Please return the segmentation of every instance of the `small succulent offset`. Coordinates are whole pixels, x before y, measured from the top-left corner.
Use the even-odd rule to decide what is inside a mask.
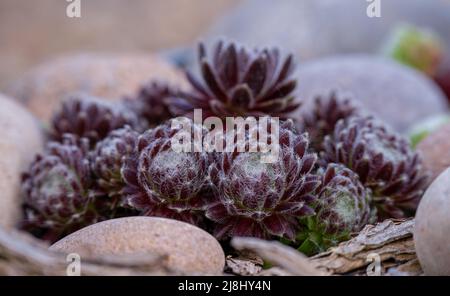
[[[324,151],[321,156],[325,161],[343,164],[358,174],[361,181],[364,185],[372,190],[374,202],[379,211],[379,218],[393,217],[400,218],[412,215],[416,209],[428,180],[428,175],[423,169],[419,155],[411,150],[409,142],[372,117],[360,117],[356,116],[346,121],[339,121],[332,136],[327,136],[324,145]]]
[[[349,238],[351,233],[358,232],[367,224],[375,220],[375,213],[371,206],[371,191],[363,186],[357,174],[342,165],[336,164],[330,164],[320,172],[321,178],[321,185],[315,192],[317,199],[315,209],[316,215],[307,218],[303,218],[301,222],[305,225],[304,231],[299,232],[296,239],[300,245],[299,250],[308,255],[323,251],[339,242]]]
[[[135,152],[137,142],[139,134],[128,126],[113,131],[104,139],[96,144],[95,149],[90,152],[90,163],[96,183],[96,189],[100,195],[109,197],[111,210],[123,205],[123,189],[125,185],[125,182],[121,174],[121,169],[126,158]]]
[[[317,96],[314,101],[314,105],[304,108],[299,124],[300,124],[300,130],[304,131],[309,133],[311,141],[311,147],[317,151],[323,150],[323,142],[325,137],[332,134],[336,125],[339,120],[348,118],[362,112],[361,108],[357,107],[353,101],[349,98],[344,98],[334,92],[329,96]]]
[[[124,105],[138,115],[140,121],[144,121],[146,127],[151,128],[156,126],[173,117],[170,111],[170,98],[177,95],[179,91],[166,83],[159,81],[151,81],[140,88],[140,89],[136,97],[130,98],[132,97],[125,98]]]
[[[202,109],[204,117],[215,116],[222,118],[229,116],[257,116],[270,115],[275,117],[286,118],[288,114],[298,108],[299,104],[294,101],[293,92],[296,86],[296,80],[290,76],[294,69],[293,58],[291,54],[286,58],[282,58],[278,49],[256,49],[252,50],[234,43],[226,43],[221,41],[216,44],[212,59],[208,60],[207,51],[202,43],[199,47],[199,61],[203,83],[189,73],[187,77],[194,91],[182,94],[172,101],[172,111],[178,115],[191,115],[194,109]]]
[[[99,141],[105,138],[113,130],[129,125],[134,128],[139,129],[139,123],[138,118],[135,113],[117,104],[82,94],[71,96],[65,101],[64,101],[60,110],[56,112],[52,120],[52,128],[51,135],[54,140],[61,140],[64,134],[68,133],[87,138],[90,140],[91,145],[95,145]]]
[[[198,225],[202,223],[203,215],[202,211],[208,199],[209,189],[206,178],[209,162],[209,154],[202,152],[187,152],[179,151],[171,145],[185,135],[189,140],[198,132],[203,133],[204,129],[186,118],[183,123],[177,118],[144,133],[138,138],[136,153],[128,157],[122,169],[122,174],[126,183],[124,190],[124,195],[131,207],[138,210],[142,215],[157,216],[176,219]],[[188,132],[183,129],[183,125],[193,128]]]
[[[293,128],[293,122],[289,120],[282,124],[279,131],[279,155],[277,161],[266,163],[262,162],[262,152],[237,152],[237,148],[232,152],[219,153],[214,163],[209,169],[209,177],[212,184],[215,197],[215,201],[209,204],[205,215],[215,223],[214,235],[219,239],[225,239],[236,236],[249,236],[263,238],[285,238],[289,240],[294,240],[299,227],[298,218],[313,215],[314,211],[311,205],[315,199],[314,192],[319,185],[319,179],[311,173],[316,161],[316,155],[308,152],[309,141],[306,134],[297,134]]]
[[[89,144],[87,139],[83,138],[80,139],[72,135],[65,135],[62,142],[49,142],[45,155],[38,155],[27,173],[23,175],[22,189],[24,200],[25,218],[22,227],[31,231],[40,231],[45,233],[45,238],[53,241],[64,235],[95,222],[99,220],[99,216],[93,205],[95,201],[91,172],[87,156]]]

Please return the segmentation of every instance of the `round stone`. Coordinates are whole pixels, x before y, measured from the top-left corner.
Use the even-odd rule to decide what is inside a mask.
[[[450,221],[449,217],[450,209],[450,168],[442,173],[432,184],[427,190],[420,203],[416,214],[414,234],[414,239],[417,255],[422,268],[426,275],[433,275],[450,276]]]
[[[88,250],[90,256],[105,255],[142,254],[146,252],[153,254],[168,255],[167,263],[169,267],[185,274],[213,274],[217,275],[223,272],[225,261],[224,253],[218,241],[205,231],[193,225],[171,219],[152,217],[128,217],[105,221],[86,227],[60,240],[50,247],[51,250],[67,253],[81,253]]]
[[[432,173],[432,181],[450,166],[450,124],[446,124],[427,136],[417,145],[417,149],[422,156],[424,166]]]
[[[82,92],[112,100],[117,100],[126,95],[134,95],[141,85],[153,79],[166,81],[172,84],[185,87],[186,82],[183,75],[177,70],[158,56],[147,54],[101,54],[87,53],[64,56],[57,58],[34,68],[6,89],[8,93],[22,102],[41,120],[48,122],[52,114],[59,106],[61,102],[69,93]]]
[[[20,216],[20,192],[21,174],[27,167],[34,158],[37,153],[41,152],[43,145],[43,135],[37,120],[23,107],[17,103],[12,99],[0,94],[0,129],[2,132],[0,139],[0,226],[7,228],[15,226]]]

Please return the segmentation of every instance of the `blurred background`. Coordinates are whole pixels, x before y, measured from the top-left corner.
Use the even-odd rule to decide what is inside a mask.
[[[53,56],[69,52],[84,51],[157,51],[163,49],[188,45],[201,36],[218,17],[235,6],[239,1],[233,0],[81,0],[82,10],[82,18],[67,18],[66,13],[66,8],[69,3],[64,0],[0,0],[0,90],[17,78],[32,66],[49,59]]]
[[[366,12],[369,3],[365,0],[157,0],[81,0],[82,18],[67,18],[65,9],[69,3],[65,0],[0,0],[0,91],[19,77],[28,69],[57,55],[83,51],[122,52],[152,52],[177,48],[188,48],[182,52],[184,59],[193,58],[194,43],[200,39],[209,41],[220,36],[226,36],[251,45],[278,45],[296,54],[302,61],[342,53],[377,53],[390,33],[398,24],[406,23],[431,30],[439,35],[446,47],[450,49],[450,0],[371,0],[381,2],[381,18],[369,18]],[[188,60],[188,66],[193,62]]]

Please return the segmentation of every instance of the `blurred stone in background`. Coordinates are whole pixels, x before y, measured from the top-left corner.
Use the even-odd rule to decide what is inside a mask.
[[[90,51],[104,51],[108,52],[127,51],[153,51],[192,44],[210,25],[217,17],[236,4],[239,0],[102,0],[81,0],[81,18],[67,18],[66,13],[66,8],[69,3],[63,0],[41,0],[37,1],[23,0],[0,0],[0,90],[23,74],[25,70],[54,56],[69,52]]]
[[[246,0],[216,24],[207,35],[209,40],[213,40],[220,36],[231,38],[250,45],[277,45],[294,52],[303,60],[343,53],[376,53],[391,30],[401,23],[406,22],[421,27],[429,28],[441,36],[450,50],[450,0],[380,0],[381,6],[381,18],[368,18],[367,9],[370,3],[365,0],[285,0],[281,1],[267,0]]]
[[[126,96],[133,96],[143,84],[151,80],[163,80],[170,84],[182,88],[188,87],[184,74],[158,55],[147,53],[113,53],[85,53],[83,54],[69,54],[56,57],[47,62],[33,68],[6,88],[6,93],[26,105],[31,112],[39,119],[47,122],[55,110],[60,107],[61,100],[66,99],[67,95],[80,92],[89,94],[109,100],[118,100]]]
[[[316,96],[320,95],[326,98],[332,91],[337,91],[338,95],[355,99],[357,104],[362,106],[399,132],[405,132],[412,126],[423,119],[437,114],[441,114],[448,108],[445,96],[437,85],[420,72],[390,60],[371,55],[359,54],[348,54],[318,59],[302,63],[298,68],[296,75],[300,85],[297,91],[298,97],[303,99],[305,107],[314,103]],[[312,109],[302,108],[301,113]]]

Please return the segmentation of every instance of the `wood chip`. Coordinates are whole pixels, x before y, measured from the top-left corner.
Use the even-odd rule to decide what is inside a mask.
[[[412,234],[413,234],[414,220],[387,220],[375,225],[368,225],[355,237],[327,251],[310,258],[304,256],[296,250],[276,242],[271,242],[250,238],[236,238],[232,240],[232,246],[239,250],[250,250],[256,253],[275,266],[270,269],[261,271],[258,275],[334,275],[355,275],[359,276],[374,275],[419,275],[423,274],[416,256]],[[379,262],[378,269],[375,268]]]
[[[416,276],[423,275],[423,272],[420,265],[418,259],[414,259],[409,261],[404,264],[391,268],[387,271],[386,275],[399,276]]]
[[[326,275],[327,273],[315,268],[308,259],[308,258],[296,250],[280,243],[276,241],[269,241],[253,238],[235,238],[231,241],[231,245],[238,250],[250,250],[258,254],[265,260],[276,266],[280,267],[290,274],[294,275],[309,276]]]
[[[357,236],[350,240],[342,243],[326,252],[317,255],[311,258],[311,260],[317,268],[323,271],[338,275],[351,274],[364,274],[368,266],[376,260],[379,261],[382,273],[389,273],[393,275],[395,270],[401,266],[406,265],[398,272],[416,274],[421,274],[420,265],[411,263],[410,262],[417,262],[412,235],[413,234],[414,220],[410,220],[386,220],[374,226],[370,225],[366,226]],[[414,268],[408,269],[408,262]]]
[[[233,258],[232,256],[228,256],[226,259],[226,271],[236,275],[247,276],[254,276],[258,274],[262,271],[262,264],[258,264],[252,261],[247,258]]]

